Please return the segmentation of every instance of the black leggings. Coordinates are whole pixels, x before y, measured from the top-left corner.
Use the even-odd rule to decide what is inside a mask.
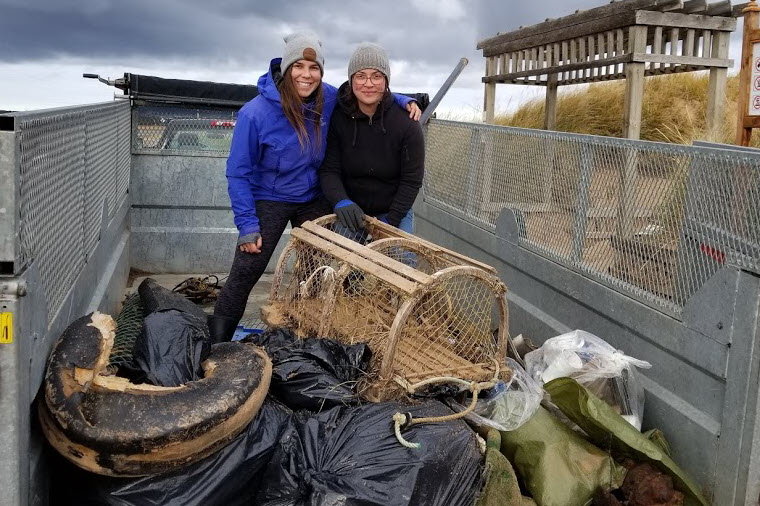
[[[262,239],[261,253],[255,254],[243,252],[237,246],[231,271],[215,305],[214,314],[239,321],[243,316],[249,295],[254,286],[264,272],[281,236],[289,221],[294,228],[300,226],[303,222],[316,219],[331,212],[330,206],[326,199],[321,198],[307,203],[290,203],[270,201],[256,201],[256,210],[260,225],[260,232]]]

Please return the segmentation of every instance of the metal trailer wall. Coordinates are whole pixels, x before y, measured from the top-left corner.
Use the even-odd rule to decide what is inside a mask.
[[[228,273],[231,266],[238,234],[234,225],[225,172],[226,155],[174,153],[144,154],[137,152],[132,154],[132,174],[130,193],[132,199],[131,222],[131,268],[150,273]],[[289,228],[283,235],[267,267],[267,272],[273,272],[278,257],[290,237]]]
[[[131,222],[131,256],[132,268],[151,273],[228,273],[231,266],[238,235],[234,223],[225,174],[226,155],[202,153],[191,154],[175,152],[144,154],[136,150],[132,156],[132,176],[130,191],[132,199]],[[289,239],[289,228],[282,237],[266,271],[273,272],[280,253]]]
[[[45,467],[43,437],[37,429],[33,401],[41,384],[47,358],[55,341],[74,318],[98,310],[115,315],[126,284],[129,270],[129,199],[127,193],[129,173],[129,103],[121,102],[0,116],[0,235],[3,246],[0,250],[0,312],[13,314],[13,342],[0,344],[0,456],[3,468],[0,478],[3,504],[48,504],[48,471]]]
[[[760,496],[760,369],[756,346],[760,303],[760,276],[738,264],[750,265],[746,256],[712,269],[699,286],[691,288],[689,297],[672,312],[667,306],[615,286],[590,269],[585,269],[536,248],[526,236],[525,215],[519,210],[503,209],[491,223],[476,204],[483,199],[480,192],[496,191],[482,176],[484,153],[473,150],[462,155],[464,161],[441,155],[441,165],[463,171],[449,176],[436,165],[435,155],[427,157],[425,194],[415,205],[416,232],[422,237],[495,266],[509,288],[510,334],[522,334],[539,344],[550,337],[576,329],[584,329],[599,336],[630,355],[649,361],[653,367],[642,372],[646,396],[644,428],[662,428],[671,444],[674,457],[702,486],[715,505],[756,505]],[[462,202],[441,202],[441,187],[454,178],[481,182],[462,193]],[[723,146],[708,155],[743,169],[757,162],[758,154],[732,152]],[[488,173],[507,173],[517,166],[497,157],[487,164]],[[526,137],[513,146],[529,147],[530,137],[543,134],[506,128],[508,134]],[[757,219],[749,236],[751,249],[757,246]],[[703,148],[685,148],[685,155],[707,156]],[[428,133],[428,154],[437,141],[429,136],[437,134],[433,127]],[[649,146],[641,142],[636,148],[645,152]],[[720,243],[721,235],[716,233],[710,237]],[[514,184],[519,186],[524,179],[517,176]],[[685,222],[691,218],[686,204]],[[532,187],[540,195],[541,184]],[[694,184],[690,191],[703,191]],[[758,184],[756,175],[749,183]],[[722,199],[731,193],[721,191]],[[591,138],[583,142],[593,145]]]

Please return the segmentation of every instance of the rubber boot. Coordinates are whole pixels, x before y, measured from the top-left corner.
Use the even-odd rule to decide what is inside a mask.
[[[207,320],[211,340],[212,344],[224,342],[230,342],[232,339],[238,324],[238,321],[234,319],[215,315],[208,315]]]

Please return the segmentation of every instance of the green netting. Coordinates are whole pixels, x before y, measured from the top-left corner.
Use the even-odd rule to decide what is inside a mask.
[[[132,358],[134,343],[142,329],[144,317],[142,304],[138,293],[136,292],[126,297],[123,307],[116,320],[117,325],[114,345],[109,358],[109,365],[120,367],[132,363],[133,357]]]

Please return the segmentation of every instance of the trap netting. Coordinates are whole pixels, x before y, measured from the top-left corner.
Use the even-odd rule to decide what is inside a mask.
[[[508,321],[505,286],[490,267],[405,233],[371,218],[366,220],[367,232],[358,243],[334,231],[334,218],[324,218],[293,230],[291,241],[279,259],[268,304],[262,311],[262,318],[271,325],[283,325],[294,329],[302,337],[330,337],[348,344],[367,342],[373,353],[369,374],[362,383],[364,394],[374,400],[383,400],[405,393],[410,385],[434,377],[454,377],[470,381],[487,381],[498,372],[507,375],[508,371],[498,371],[506,356]],[[494,338],[493,327],[497,325],[499,330]]]
[[[144,319],[143,310],[143,306],[139,295],[136,290],[135,292],[126,297],[121,311],[117,317],[114,344],[109,357],[109,365],[118,367],[129,366],[133,363],[133,350],[135,341],[141,332]]]

